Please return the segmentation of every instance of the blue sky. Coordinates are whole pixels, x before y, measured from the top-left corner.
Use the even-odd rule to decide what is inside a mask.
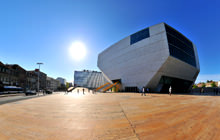
[[[196,44],[198,52],[201,70],[197,82],[207,80],[220,80],[220,40],[219,36],[220,30],[220,9],[219,11],[220,2],[216,0],[134,0],[46,0],[0,0],[0,61],[11,64],[18,63],[27,70],[31,70],[37,67],[36,62],[43,62],[44,64],[41,68],[42,71],[55,78],[59,76],[66,78],[68,82],[73,80],[73,74],[74,70],[90,69],[91,70],[99,70],[97,67],[97,55],[106,48],[125,37],[144,28],[161,22],[165,22],[185,35]],[[88,51],[87,55],[85,59],[77,62],[69,57],[68,50],[73,41],[80,41],[84,43]]]

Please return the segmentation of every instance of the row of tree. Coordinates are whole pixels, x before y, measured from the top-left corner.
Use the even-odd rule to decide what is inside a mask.
[[[216,83],[214,81],[210,80],[211,81],[207,80],[207,83],[211,83],[211,87],[217,87]],[[206,87],[206,84],[204,83],[203,82],[201,87],[204,87],[202,88]],[[193,87],[194,88],[198,88],[198,85],[194,84]]]

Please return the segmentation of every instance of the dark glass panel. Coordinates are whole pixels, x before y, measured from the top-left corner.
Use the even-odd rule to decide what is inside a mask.
[[[166,29],[168,42],[169,46],[170,55],[183,61],[191,65],[196,67],[195,53],[194,50],[193,46],[191,41],[190,41],[185,37],[177,31],[166,25],[165,24]]]
[[[188,45],[192,48],[193,48],[192,43],[191,41],[190,41],[180,33],[174,29],[166,25],[165,24],[166,30],[167,32],[173,35],[177,38],[184,42],[184,43]]]
[[[183,43],[178,39],[177,39],[168,33],[167,36],[169,44],[171,44],[179,48],[188,54],[194,57],[195,56],[194,51],[192,48]]]
[[[162,87],[160,91],[160,92],[164,93],[168,93],[169,91],[170,85],[172,89],[172,93],[184,93],[189,92],[189,91],[191,88],[191,86],[193,82],[191,81],[186,80],[177,78],[170,77],[166,76],[162,76],[160,80],[159,84],[160,86],[162,83]]]
[[[149,32],[149,28],[147,28],[131,35],[130,38],[130,45],[131,45],[137,42],[149,37],[150,36]]]
[[[178,48],[170,44],[169,45],[170,55],[187,63],[191,65],[196,67],[195,57],[193,57],[182,51]]]

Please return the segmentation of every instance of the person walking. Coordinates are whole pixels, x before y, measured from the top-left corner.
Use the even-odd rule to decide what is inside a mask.
[[[143,86],[142,91],[141,97],[142,96],[144,96],[142,95],[146,96],[145,92],[145,88]]]
[[[66,88],[64,95],[68,94],[68,90]]]
[[[77,89],[77,93],[79,94],[79,89]]]
[[[83,87],[83,93],[84,95],[84,90],[85,90]]]
[[[147,88],[147,93],[150,94],[149,88]]]
[[[171,96],[172,88],[170,85],[169,92],[170,97]]]
[[[204,92],[204,88],[202,86],[201,91],[202,96]]]

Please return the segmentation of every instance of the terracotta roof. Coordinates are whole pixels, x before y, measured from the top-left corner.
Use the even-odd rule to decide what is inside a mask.
[[[14,69],[18,68],[23,70],[26,71],[26,70],[17,64],[7,64],[6,66],[10,68]]]

